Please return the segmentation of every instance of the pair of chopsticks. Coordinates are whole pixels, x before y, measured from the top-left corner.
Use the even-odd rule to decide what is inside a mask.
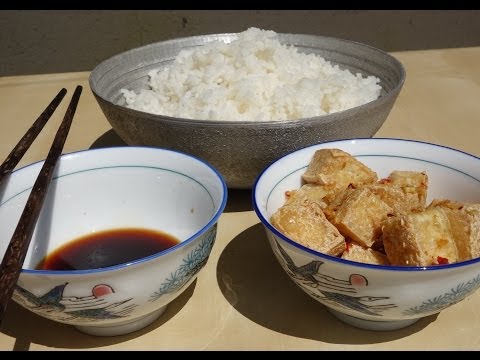
[[[33,186],[16,228],[0,265],[0,326],[9,301],[12,296],[21,271],[32,236],[58,160],[61,155],[77,106],[82,90],[82,86],[77,86],[73,95],[62,122],[56,134],[46,159]],[[52,115],[65,96],[67,90],[63,88],[51,102],[17,144],[0,167],[0,186],[3,181],[13,170]]]

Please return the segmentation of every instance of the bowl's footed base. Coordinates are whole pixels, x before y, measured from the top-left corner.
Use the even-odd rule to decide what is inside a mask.
[[[98,336],[114,336],[127,334],[141,329],[153,323],[156,319],[160,317],[165,310],[167,306],[165,306],[145,316],[119,325],[103,326],[83,326],[77,325],[75,326],[78,330],[87,334]]]
[[[419,318],[403,320],[387,321],[373,321],[359,318],[342,313],[332,309],[328,308],[329,311],[338,319],[345,323],[355,327],[368,330],[379,331],[387,331],[400,329],[408,326],[414,323],[419,320]]]

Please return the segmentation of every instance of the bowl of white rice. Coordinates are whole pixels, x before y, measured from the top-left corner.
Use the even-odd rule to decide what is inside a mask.
[[[385,121],[404,83],[406,70],[397,59],[382,50],[360,43],[335,38],[301,34],[284,34],[256,28],[250,28],[240,33],[216,34],[188,37],[159,42],[129,50],[105,60],[94,68],[89,79],[91,89],[103,112],[115,131],[127,144],[167,148],[192,154],[210,163],[220,171],[230,188],[250,189],[260,171],[277,158],[300,148],[316,143],[347,138],[372,137]]]

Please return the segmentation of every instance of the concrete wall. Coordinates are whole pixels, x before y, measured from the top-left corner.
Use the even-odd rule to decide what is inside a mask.
[[[96,64],[113,55],[133,47],[171,38],[212,33],[239,32],[251,26],[283,32],[315,34],[349,39],[366,43],[388,51],[475,46],[480,46],[480,10],[325,10],[148,10],[0,10],[0,76],[91,70]]]

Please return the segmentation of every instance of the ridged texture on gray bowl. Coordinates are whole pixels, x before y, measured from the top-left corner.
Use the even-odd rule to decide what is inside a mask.
[[[221,172],[230,188],[251,188],[257,175],[272,161],[292,151],[312,144],[333,140],[360,137],[372,137],[385,121],[403,85],[405,78],[405,71],[401,63],[390,55],[378,49],[356,42],[312,35],[278,34],[282,43],[295,45],[301,52],[317,54],[345,69],[380,78],[383,90],[380,98],[367,104],[348,110],[318,117],[289,121],[261,122],[244,122],[189,120],[151,114],[126,108],[120,89],[124,88],[137,90],[147,88],[148,74],[150,70],[169,65],[181,49],[198,46],[220,39],[227,42],[236,38],[236,34],[216,34],[177,39],[148,45],[119,54],[99,64],[90,75],[90,86],[101,108],[112,127],[127,144],[162,147],[190,153],[209,162]]]

